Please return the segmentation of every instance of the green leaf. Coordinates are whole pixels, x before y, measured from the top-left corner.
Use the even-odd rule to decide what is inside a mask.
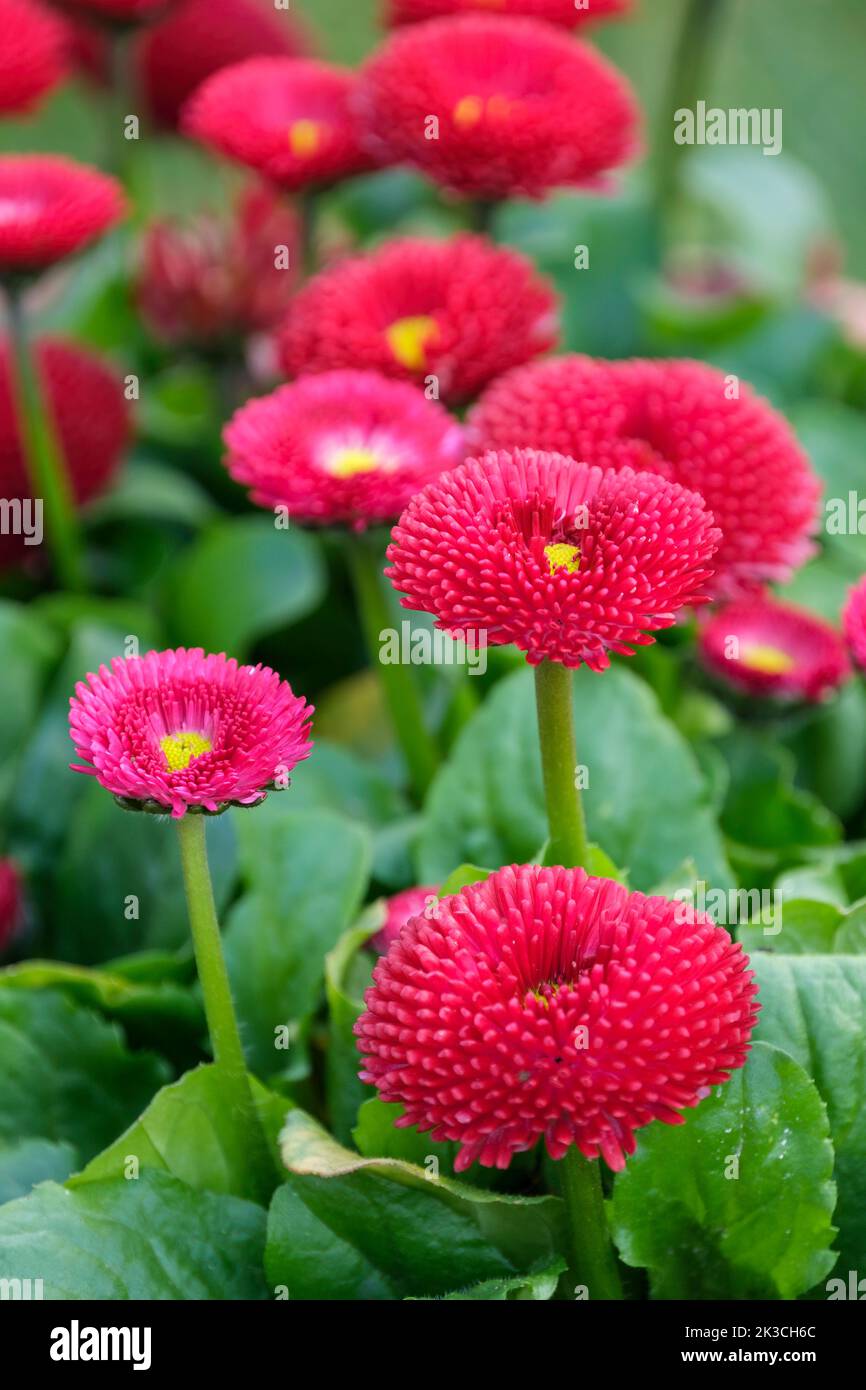
[[[456,1143],[433,1141],[429,1134],[419,1132],[415,1126],[397,1128],[395,1122],[404,1112],[401,1104],[383,1102],[378,1095],[364,1101],[358,1112],[358,1122],[351,1135],[358,1152],[365,1157],[382,1157],[403,1159],[424,1169],[427,1159],[436,1158],[439,1164],[439,1171],[451,1175],[453,1171],[453,1161],[459,1147]]]
[[[459,893],[462,888],[472,884],[485,881],[490,875],[492,870],[482,868],[477,865],[467,863],[459,866],[448,876],[438,891],[438,898],[442,898]]]
[[[237,819],[243,876],[249,888],[230,914],[224,935],[226,958],[251,1070],[264,1077],[285,1070],[292,1056],[277,1048],[277,1028],[292,1028],[315,1011],[323,989],[323,959],[358,913],[369,877],[370,849],[368,832],[342,817],[323,812],[304,814],[281,809],[273,798],[254,813],[238,813]]]
[[[0,989],[40,990],[49,988],[61,991],[71,999],[122,1023],[128,1036],[136,1045],[154,1048],[172,1056],[198,1042],[206,1033],[202,1004],[190,989],[171,983],[138,983],[108,969],[99,970],[56,961],[32,959],[0,970]]]
[[[789,955],[807,955],[816,953],[857,954],[866,953],[866,904],[861,904],[848,911],[831,902],[805,899],[784,900],[776,903],[775,921],[768,932],[761,924],[748,924],[738,927],[738,938],[746,951],[769,951]]]
[[[188,941],[189,933],[176,829],[166,817],[123,811],[105,789],[88,778],[57,865],[52,910],[55,921],[54,950],[66,960],[95,965],[113,956],[148,948],[175,949]],[[218,911],[227,900],[237,875],[234,821],[226,814],[208,820],[208,850]]]
[[[866,507],[861,515],[858,506],[863,484],[863,461],[866,456],[866,421],[861,413],[838,402],[814,400],[798,404],[790,411],[790,419],[803,446],[824,483],[821,537],[827,552],[841,563],[851,575],[851,582],[866,570]]]
[[[460,1290],[443,1295],[440,1301],[546,1301],[553,1298],[560,1275],[566,1268],[565,1260],[559,1259],[539,1273],[514,1276],[509,1278],[489,1280],[464,1290]],[[408,1301],[432,1301],[426,1299]]]
[[[227,1103],[219,1069],[214,1065],[201,1065],[158,1092],[142,1115],[114,1142],[66,1184],[71,1188],[108,1178],[127,1177],[128,1160],[135,1157],[140,1170],[155,1168],[173,1175],[192,1188],[254,1199],[259,1176],[250,1170],[250,1144]],[[278,1136],[291,1103],[285,1098],[272,1093],[251,1077],[253,1095],[276,1157]]]
[[[562,1204],[557,1197],[516,1198],[502,1196],[446,1178],[425,1176],[425,1171],[401,1160],[364,1158],[344,1148],[303,1111],[292,1111],[282,1136],[283,1158],[294,1176],[276,1192],[269,1219],[266,1270],[270,1284],[287,1286],[291,1298],[388,1299],[409,1296],[436,1296],[490,1279],[501,1278],[551,1264],[562,1252]]]
[[[167,1174],[150,1169],[135,1180],[113,1179],[90,1183],[71,1191],[52,1182],[41,1184],[32,1194],[0,1208],[0,1265],[6,1278],[42,1278],[46,1300],[256,1300],[268,1297],[261,1272],[266,1217],[263,1208],[234,1197],[193,1190]]]
[[[833,1152],[824,1102],[802,1067],[783,1051],[758,1042],[743,1067],[686,1116],[683,1127],[653,1124],[641,1132],[637,1151],[615,1180],[611,1226],[624,1263],[648,1269],[652,1297],[664,1299],[795,1299],[829,1273],[838,1258],[830,1248],[834,1233],[831,1218],[834,1209]]]
[[[130,461],[111,491],[88,508],[88,521],[114,524],[145,519],[182,526],[190,530],[202,526],[214,516],[216,508],[204,489],[193,479],[177,469],[147,458],[138,458]]]
[[[63,1182],[77,1165],[77,1154],[73,1146],[65,1142],[54,1142],[40,1138],[26,1138],[9,1143],[0,1143],[0,1205],[26,1195],[34,1185],[49,1180]]]
[[[84,1161],[104,1146],[139,1113],[168,1075],[163,1061],[148,1053],[131,1053],[124,1047],[119,1029],[53,991],[36,992],[0,988],[0,1053],[4,1057],[0,1075],[0,1139],[11,1140],[31,1136],[72,1143]]]
[[[583,668],[574,674],[574,697],[578,758],[589,770],[589,786],[584,795],[591,837],[637,888],[648,889],[691,856],[709,881],[724,887],[732,880],[702,777],[687,745],[659,708],[649,689],[628,671],[615,666],[601,677]],[[428,795],[426,821],[419,840],[419,882],[442,883],[461,862],[498,866],[510,862],[531,862],[547,834],[543,798],[532,675],[525,668],[500,681],[482,707],[464,729]]]
[[[840,1271],[866,1268],[866,956],[817,955],[788,957],[757,954],[751,958],[760,988],[761,1011],[756,1037],[786,1050],[812,1077],[826,1105],[835,1149],[838,1198],[835,1221],[839,1228]]]
[[[301,530],[276,530],[273,518],[255,516],[218,522],[182,555],[169,585],[166,608],[167,621],[176,640],[217,652],[226,651],[240,658],[246,654],[255,639],[294,622],[314,610],[324,596],[324,571],[316,541]]]

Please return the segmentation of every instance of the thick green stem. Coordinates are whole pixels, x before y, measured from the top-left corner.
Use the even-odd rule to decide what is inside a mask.
[[[49,545],[58,577],[66,589],[80,592],[86,589],[80,530],[64,456],[42,387],[35,359],[29,339],[20,289],[16,286],[7,288],[9,330],[14,366],[14,385],[26,465],[35,499],[41,501],[44,508]]]
[[[134,142],[126,138],[126,120],[131,115],[135,115],[141,123],[141,113],[136,110],[137,101],[132,64],[132,33],[124,27],[113,30],[109,38],[109,75],[110,85],[107,98],[106,159],[109,170],[125,185],[129,186],[131,167],[131,146]]]
[[[577,784],[578,769],[571,695],[571,672],[561,664],[546,660],[535,667],[536,700],[544,789],[549,829],[549,840],[544,862],[569,867],[586,867],[588,854],[586,826],[580,791]]]
[[[605,1212],[599,1160],[586,1160],[577,1147],[571,1146],[558,1166],[562,1194],[565,1205],[569,1242],[569,1297],[576,1297],[575,1286],[585,1286],[589,1300],[618,1300],[624,1298],[615,1253],[610,1239]]]
[[[207,857],[206,842],[206,816],[187,812],[177,822],[184,881],[192,939],[208,1028],[215,1061],[222,1074],[226,1102],[245,1135],[255,1193],[267,1199],[274,1184],[273,1168],[251,1090],[223,952]]]
[[[683,17],[669,72],[667,88],[662,104],[656,142],[655,159],[657,202],[660,215],[666,217],[677,194],[678,167],[680,160],[688,151],[688,147],[676,145],[674,138],[675,113],[681,109],[694,110],[697,100],[706,94],[707,69],[725,0],[684,0]]]
[[[425,725],[421,699],[410,667],[401,663],[385,663],[380,660],[380,646],[383,634],[394,625],[382,588],[380,558],[364,536],[349,537],[348,551],[358,607],[370,659],[378,671],[384,695],[416,796],[422,800],[438,767],[439,757],[435,742]]]

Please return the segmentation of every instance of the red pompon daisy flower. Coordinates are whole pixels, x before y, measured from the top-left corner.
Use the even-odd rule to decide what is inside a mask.
[[[130,437],[130,414],[120,379],[100,358],[80,348],[58,340],[44,340],[37,345],[37,356],[44,397],[48,401],[56,427],[75,501],[81,506],[106,490],[117,471]],[[9,346],[0,343],[0,495],[26,503],[32,496],[32,487],[24,456],[12,382]],[[34,552],[23,535],[0,536],[0,569],[17,564]]]
[[[557,297],[526,257],[473,234],[461,234],[448,240],[405,238],[389,242],[374,252],[345,260],[314,277],[296,296],[280,334],[279,351],[287,375],[359,365],[424,384],[435,377],[441,397],[453,403],[470,399],[495,376],[554,346],[557,334]]]
[[[159,124],[176,127],[184,103],[203,81],[219,70],[252,57],[265,56],[300,57],[309,49],[307,37],[294,14],[276,10],[271,0],[188,0],[183,0],[165,19],[142,32],[136,55],[136,65],[149,112]]]
[[[386,23],[393,26],[468,12],[530,17],[569,28],[613,18],[628,11],[633,0],[384,0]]]
[[[556,450],[601,466],[630,466],[662,473],[702,495],[724,535],[715,563],[714,592],[727,595],[787,578],[812,552],[810,537],[816,524],[820,484],[786,420],[744,383],[704,364],[688,360],[609,362],[571,356],[531,365],[494,383],[478,404],[470,422],[470,444],[476,448],[533,447]]]
[[[73,770],[88,773],[123,801],[147,809],[169,811],[177,819],[190,810],[217,813],[232,805],[260,804],[272,788],[288,786],[288,773],[310,753],[309,721],[313,711],[271,668],[239,664],[235,659],[181,648],[118,659],[78,684],[70,703],[69,729],[77,755],[86,766],[71,765]]]
[[[371,372],[345,370],[306,377],[246,404],[235,415],[223,432],[228,451],[227,466],[234,479],[250,488],[253,501],[265,507],[285,506],[294,519],[322,524],[346,524],[359,531],[372,524],[393,520],[415,492],[443,471],[462,461],[465,452],[462,428],[444,408],[407,383],[393,381]]]
[[[188,101],[181,122],[186,133],[223,154],[262,173],[285,189],[296,190],[340,179],[370,169],[375,163],[362,144],[362,124],[352,106],[358,80],[354,72],[313,60],[260,56],[224,68],[209,77]]]
[[[107,175],[61,156],[35,155],[0,155],[0,274],[37,272],[78,251],[113,226],[123,214],[124,202],[119,184]]]
[[[843,613],[843,629],[845,638],[856,663],[861,669],[866,670],[866,575],[853,586],[849,592]]]
[[[543,1136],[550,1156],[558,1161],[574,1144],[587,1159],[602,1156],[615,1171],[635,1149],[634,1131],[656,1119],[672,1124],[744,1063],[758,1008],[748,958],[724,929],[682,903],[632,892],[612,880],[588,877],[582,868],[509,866],[441,901],[432,919],[422,914],[409,921],[376,968],[356,1030],[364,1062],[361,1079],[377,1087],[382,1099],[405,1107],[398,1126],[416,1126],[436,1139],[460,1143],[456,1170],[478,1163],[503,1168]]]
[[[65,75],[67,66],[66,38],[64,24],[35,0],[0,0],[0,32],[3,36],[0,46],[0,115],[31,110]]]
[[[23,891],[19,869],[13,861],[5,857],[0,859],[0,955],[5,950],[17,933],[21,925],[23,916]]]
[[[540,197],[559,185],[600,186],[603,176],[624,163],[637,152],[637,106],[627,81],[593,50],[543,21],[487,15],[464,15],[397,30],[362,68],[359,108],[370,127],[371,135],[391,159],[413,163],[431,178],[461,194],[492,201],[517,195]]]
[[[212,347],[241,336],[273,329],[283,317],[296,285],[294,268],[298,260],[299,228],[297,216],[268,185],[261,184],[245,189],[228,219],[206,214],[188,223],[162,222],[151,224],[144,236],[136,296],[142,315],[156,337],[170,344],[194,343]],[[278,268],[275,262],[276,247],[285,247],[287,268]]]
[[[447,473],[413,497],[393,531],[387,574],[406,607],[434,614],[441,629],[470,638],[482,630],[490,644],[514,643],[534,666],[546,659],[574,668],[584,664],[599,672],[609,666],[609,652],[632,655],[632,648],[655,640],[648,633],[672,625],[681,606],[705,601],[703,588],[712,574],[712,559],[720,535],[700,497],[654,474],[603,470],[554,453],[490,451]]]
[[[699,646],[700,659],[708,670],[739,690],[751,695],[819,701],[843,683],[850,674],[850,666],[842,639],[832,626],[807,611],[764,595],[748,595],[713,612],[701,628]]]
[[[422,914],[431,915],[437,908],[437,888],[432,886],[414,887],[403,890],[385,900],[385,921],[381,929],[370,939],[369,946],[379,954],[385,954],[404,926],[409,920]]]

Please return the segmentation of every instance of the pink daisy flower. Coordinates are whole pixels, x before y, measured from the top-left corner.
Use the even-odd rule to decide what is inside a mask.
[[[575,668],[583,664],[598,672],[608,667],[610,651],[631,656],[633,647],[653,641],[647,633],[672,625],[681,606],[701,602],[720,535],[699,496],[652,474],[605,470],[558,455],[529,450],[488,452],[439,478],[413,497],[392,533],[387,574],[406,607],[435,614],[438,627],[471,640],[482,631],[490,644],[514,643],[533,665],[547,659]]]
[[[630,9],[632,0],[571,0],[385,0],[385,20],[391,26],[422,21],[449,15],[478,12],[508,16],[522,16],[542,20],[568,28],[616,17]]]
[[[351,366],[367,367],[423,385],[435,377],[442,398],[456,403],[470,398],[498,374],[554,346],[557,334],[556,295],[525,257],[469,233],[443,241],[421,238],[391,240],[373,253],[350,258],[320,273],[301,289],[290,308],[278,342],[286,375]]]
[[[321,524],[345,524],[357,529],[396,518],[414,493],[442,471],[458,464],[464,456],[463,430],[447,411],[408,383],[392,381],[375,373],[345,370],[301,378],[263,398],[250,401],[237,412],[223,433],[228,452],[227,466],[234,479],[250,488],[253,502],[266,507],[286,506],[293,519]]]
[[[82,766],[72,764],[72,770],[90,774],[124,803],[136,803],[138,809],[169,811],[175,819],[192,810],[217,813],[232,805],[254,805],[264,800],[269,789],[286,787],[290,771],[310,753],[309,722],[313,711],[272,669],[261,666],[241,665],[233,658],[180,648],[129,658],[116,658],[78,684],[70,701],[69,732]]]
[[[383,1100],[404,1105],[400,1126],[414,1126],[461,1145],[454,1167],[461,1171],[474,1162],[503,1168],[543,1137],[551,1158],[560,1159],[573,1144],[590,1160],[601,1155],[617,1171],[635,1148],[634,1131],[656,1119],[672,1125],[745,1061],[758,1007],[747,957],[726,931],[682,904],[629,892],[615,881],[588,877],[582,869],[509,866],[441,901],[434,917],[414,916],[376,967],[356,1031],[364,1061],[361,1079],[377,1087]]]
[[[0,32],[3,36],[0,48],[0,114],[29,111],[65,76],[67,66],[66,37],[63,22],[34,0],[0,0]]]
[[[358,80],[354,72],[312,60],[260,56],[221,69],[203,83],[186,105],[181,122],[184,132],[221,153],[256,170],[289,191],[343,178],[373,168],[375,163],[362,144],[363,124],[352,108]]]
[[[753,595],[733,602],[712,613],[700,630],[699,655],[707,670],[749,695],[820,701],[850,676],[850,667],[842,639],[830,625],[808,612],[765,595]]]
[[[844,635],[855,661],[860,668],[866,670],[866,575],[850,589],[843,613],[843,625]]]
[[[467,196],[491,200],[517,196],[543,197],[551,188],[568,185],[596,187],[606,173],[621,166],[637,152],[638,111],[628,82],[596,52],[551,25],[536,20],[495,15],[464,15],[397,30],[362,68],[359,106],[374,138],[392,160],[412,163],[435,181]]]
[[[115,180],[95,170],[60,156],[36,155],[0,155],[0,274],[38,271],[79,250],[105,232],[119,220],[124,210],[123,193]]]
[[[495,382],[479,402],[470,420],[470,442],[476,448],[534,447],[559,451],[601,466],[629,466],[660,472],[702,495],[724,536],[716,560],[714,592],[727,594],[786,578],[810,556],[820,493],[820,483],[786,420],[745,384],[701,363],[690,361],[647,361],[609,362],[568,355],[526,367]]]
[[[432,886],[426,887],[412,887],[401,891],[385,900],[386,917],[382,928],[370,939],[369,946],[379,954],[385,954],[408,920],[425,913],[430,916],[431,906],[435,905],[437,897],[437,888]]]

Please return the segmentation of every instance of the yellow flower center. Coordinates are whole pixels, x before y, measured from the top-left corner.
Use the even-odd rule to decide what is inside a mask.
[[[549,572],[552,577],[561,569],[570,575],[578,572],[580,564],[580,554],[579,547],[565,543],[553,543],[545,547],[544,554],[549,564]]]
[[[373,450],[357,447],[347,447],[335,451],[331,456],[328,462],[329,472],[334,476],[340,478],[348,478],[356,475],[373,471],[379,467],[381,461],[379,457]]]
[[[485,99],[473,94],[462,97],[453,108],[452,117],[454,123],[459,129],[466,130],[478,124],[485,115],[493,120],[507,117],[512,109],[512,103],[502,94],[494,94]]]
[[[185,770],[191,761],[212,749],[212,742],[200,733],[183,731],[170,735],[166,735],[160,739],[160,746],[170,771]]]
[[[307,158],[316,154],[319,150],[323,141],[324,127],[322,123],[309,119],[299,119],[290,125],[288,133],[288,140],[292,154],[299,158]]]
[[[751,670],[768,675],[787,674],[795,668],[795,661],[789,654],[774,646],[767,644],[752,644],[742,650],[741,657],[742,664]]]
[[[438,338],[439,330],[435,319],[430,316],[421,315],[402,318],[395,321],[386,329],[385,337],[396,361],[409,370],[422,370],[426,364],[426,349]]]

